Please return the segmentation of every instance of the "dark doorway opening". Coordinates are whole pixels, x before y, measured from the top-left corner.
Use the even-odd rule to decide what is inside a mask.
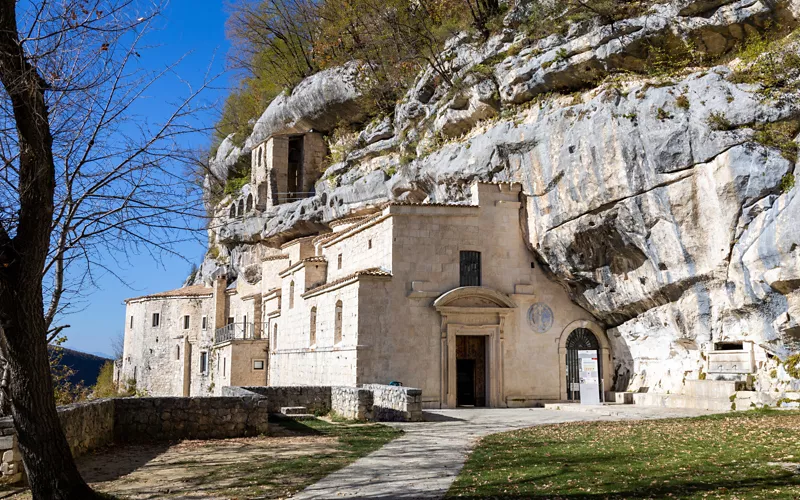
[[[566,345],[567,399],[573,401],[580,401],[580,383],[581,373],[580,366],[579,351],[595,351],[598,361],[598,374],[602,382],[602,360],[600,353],[600,347],[596,336],[589,329],[583,328],[577,328],[570,333],[567,339]],[[602,383],[600,385],[600,394],[602,402]]]
[[[486,406],[486,341],[484,336],[456,336],[456,406],[474,406],[481,407]]]
[[[303,149],[303,136],[289,137],[288,152],[288,176],[287,195],[288,201],[293,201],[301,197],[303,181],[302,177]]]

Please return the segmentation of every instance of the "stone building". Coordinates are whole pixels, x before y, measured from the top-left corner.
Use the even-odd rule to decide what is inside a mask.
[[[577,348],[596,352],[602,376],[601,390],[612,388],[611,353],[604,330],[589,313],[573,303],[562,286],[549,279],[526,244],[524,212],[519,184],[475,183],[469,204],[390,203],[328,223],[326,230],[291,240],[276,248],[257,243],[260,266],[250,266],[232,282],[218,276],[212,283],[127,300],[126,336],[121,379],[152,395],[219,395],[225,386],[286,385],[348,386],[397,382],[421,389],[426,407],[483,406],[529,406],[544,401],[578,399]],[[324,146],[318,133],[295,137],[273,137],[254,149],[251,182],[230,204],[232,221],[265,212],[314,188]]]

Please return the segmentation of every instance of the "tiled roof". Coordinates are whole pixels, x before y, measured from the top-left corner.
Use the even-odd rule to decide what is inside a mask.
[[[290,257],[287,255],[280,254],[282,255],[278,255],[268,256],[261,259],[263,263],[263,261],[267,261],[280,260],[287,259]]]
[[[388,203],[389,206],[404,206],[443,207],[474,208],[478,207],[478,205],[464,204],[448,203],[428,203],[416,202],[398,201]]]
[[[311,256],[313,257],[308,257],[300,260],[292,264],[286,268],[278,272],[278,274],[281,275],[295,268],[299,268],[302,263],[309,262],[327,262],[327,259],[323,256]]]
[[[392,273],[379,268],[372,268],[359,271],[309,290],[300,295],[304,297],[310,294],[319,292],[357,278],[363,276],[392,277]]]
[[[377,220],[385,216],[382,211],[371,215],[358,222],[353,225],[348,227],[342,231],[328,234],[329,238],[322,239],[318,241],[315,241],[315,244],[320,241],[324,243],[330,239],[336,239],[341,238],[352,233],[356,231],[360,228]]]
[[[186,297],[211,295],[213,294],[213,288],[202,285],[194,285],[190,286],[163,292],[131,298],[125,300],[126,303],[131,301],[148,298]]]
[[[315,234],[309,236],[301,237],[293,239],[281,245],[280,249],[284,249],[292,245],[297,244],[303,242],[307,240],[311,240],[317,237],[319,235]]]
[[[328,224],[331,227],[335,227],[340,225],[347,224],[355,223],[370,217],[375,214],[369,214],[367,215],[356,216],[350,217],[346,217],[330,221]]]

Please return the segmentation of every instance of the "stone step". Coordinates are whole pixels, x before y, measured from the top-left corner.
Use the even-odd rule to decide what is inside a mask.
[[[305,413],[303,414],[291,414],[289,415],[281,413],[270,414],[280,420],[293,420],[297,421],[308,420],[313,420],[317,418],[314,414]]]
[[[619,416],[627,414],[623,409],[626,405],[614,403],[606,403],[594,405],[585,405],[575,402],[569,402],[565,403],[549,403],[544,405],[544,409],[574,412],[589,413],[606,416]]]
[[[712,411],[728,411],[736,408],[731,400],[730,396],[723,398],[697,397],[680,394],[646,393],[634,393],[634,402],[636,405],[675,408],[698,409]],[[734,391],[731,395],[735,395]]]
[[[679,394],[691,397],[702,398],[710,398],[723,399],[728,398],[736,392],[747,390],[747,382],[741,381],[711,380],[686,380]]]
[[[304,415],[309,413],[307,407],[297,406],[295,407],[282,407],[279,413],[289,416],[300,415]]]

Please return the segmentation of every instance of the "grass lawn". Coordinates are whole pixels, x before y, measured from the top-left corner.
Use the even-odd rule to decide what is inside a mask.
[[[449,497],[495,498],[499,497],[550,498],[554,499],[659,498],[800,499],[800,412],[758,410],[687,419],[556,424],[492,435],[482,438],[448,493]]]

